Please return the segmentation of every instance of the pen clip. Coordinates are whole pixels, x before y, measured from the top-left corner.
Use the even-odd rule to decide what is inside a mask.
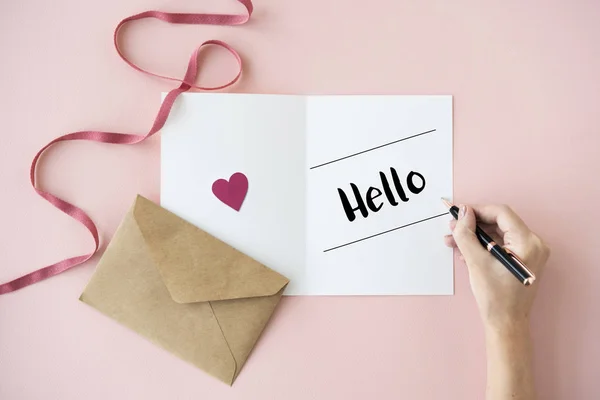
[[[536,279],[535,275],[516,254],[509,249],[505,247],[502,247],[505,251],[517,264],[523,268],[523,269],[529,276],[523,283],[527,286],[532,284]]]

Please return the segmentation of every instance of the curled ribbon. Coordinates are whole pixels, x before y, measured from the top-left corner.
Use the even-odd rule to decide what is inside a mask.
[[[204,41],[191,55],[185,75],[183,79],[159,75],[143,69],[129,61],[119,46],[118,35],[121,28],[129,22],[147,18],[154,18],[173,24],[239,25],[247,22],[252,15],[253,7],[251,0],[238,0],[247,9],[247,14],[243,15],[184,13],[170,13],[155,11],[148,11],[125,18],[116,27],[114,33],[114,46],[121,59],[134,69],[148,75],[168,80],[179,82],[180,86],[170,91],[162,102],[151,129],[144,135],[96,131],[82,131],[66,134],[53,140],[42,148],[35,156],[32,162],[30,172],[30,181],[36,193],[61,211],[83,224],[89,231],[94,238],[95,246],[91,253],[66,259],[0,285],[0,295],[15,291],[22,288],[61,273],[69,269],[88,261],[98,250],[100,242],[97,228],[91,218],[80,208],[50,193],[36,187],[36,168],[38,160],[45,150],[56,143],[73,140],[86,140],[114,144],[135,144],[143,141],[156,133],[164,126],[176,98],[182,93],[191,89],[208,90],[218,90],[231,86],[239,80],[242,72],[242,61],[238,53],[226,43],[216,40]],[[195,84],[198,71],[198,56],[202,48],[209,45],[214,45],[222,47],[229,51],[235,58],[239,67],[237,75],[230,81],[222,85],[214,87],[202,87]]]

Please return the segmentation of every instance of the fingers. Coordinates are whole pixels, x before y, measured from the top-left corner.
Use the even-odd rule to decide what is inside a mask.
[[[454,239],[452,235],[445,235],[444,238],[445,245],[449,247],[458,249],[458,248]],[[464,261],[464,258],[459,249],[458,251],[458,258],[462,261]]]
[[[482,247],[475,234],[476,222],[475,212],[471,207],[462,205],[460,208],[459,218],[453,230],[452,234],[454,241],[464,257],[469,267],[472,265],[478,265],[489,256],[486,250]]]
[[[505,205],[474,205],[472,207],[478,220],[487,224],[496,224],[501,232],[503,233],[511,232],[515,234],[522,235],[528,234],[530,230],[517,214],[509,207]]]
[[[477,221],[477,225],[493,238],[496,243],[503,245],[503,234],[498,228],[496,224],[487,224]],[[457,222],[454,218],[449,221],[449,227],[451,231],[454,231]]]
[[[478,226],[491,236],[497,243],[501,243],[502,239],[503,233],[498,227],[495,223],[491,224],[487,224],[479,220],[477,222]],[[453,219],[449,220],[449,227],[452,232],[456,225],[457,221],[453,218]]]
[[[502,237],[505,233],[509,232],[515,235],[526,235],[530,233],[529,229],[523,221],[508,206],[496,205],[478,205],[471,207],[465,207],[465,213],[460,216],[458,221],[453,219],[449,221],[449,225],[452,235],[448,235],[444,237],[444,242],[446,246],[459,249],[460,258],[465,260],[468,265],[476,265],[485,261],[485,257],[489,257],[488,253],[480,244],[474,233],[475,229],[476,223],[494,239],[498,243],[502,245]]]
[[[447,235],[445,236],[444,237],[444,242],[447,247],[455,248],[457,245],[452,235]]]
[[[457,223],[457,220],[453,219],[452,218],[449,222],[449,226],[451,231],[454,231],[455,228]]]
[[[493,240],[497,243],[501,245],[503,245],[503,237],[504,235],[495,224],[491,224],[480,223],[478,220],[478,226],[490,236],[491,236]]]

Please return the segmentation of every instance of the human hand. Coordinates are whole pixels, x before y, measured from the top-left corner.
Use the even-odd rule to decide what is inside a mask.
[[[489,205],[469,206],[460,205],[459,219],[450,221],[452,235],[445,236],[445,242],[448,246],[458,248],[461,258],[465,261],[468,268],[471,287],[486,329],[498,329],[528,323],[530,310],[537,290],[539,278],[550,254],[549,248],[536,234],[532,232],[513,210],[506,206]],[[524,286],[498,261],[480,244],[475,234],[476,221],[498,244],[509,249],[519,256],[536,276],[536,282],[530,286]]]

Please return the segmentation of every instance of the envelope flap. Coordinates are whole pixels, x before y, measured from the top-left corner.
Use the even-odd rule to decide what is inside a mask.
[[[133,210],[133,215],[151,255],[173,300],[179,303],[225,300],[273,295],[279,291],[289,282],[287,278],[261,264],[211,235],[145,198],[138,195]]]

